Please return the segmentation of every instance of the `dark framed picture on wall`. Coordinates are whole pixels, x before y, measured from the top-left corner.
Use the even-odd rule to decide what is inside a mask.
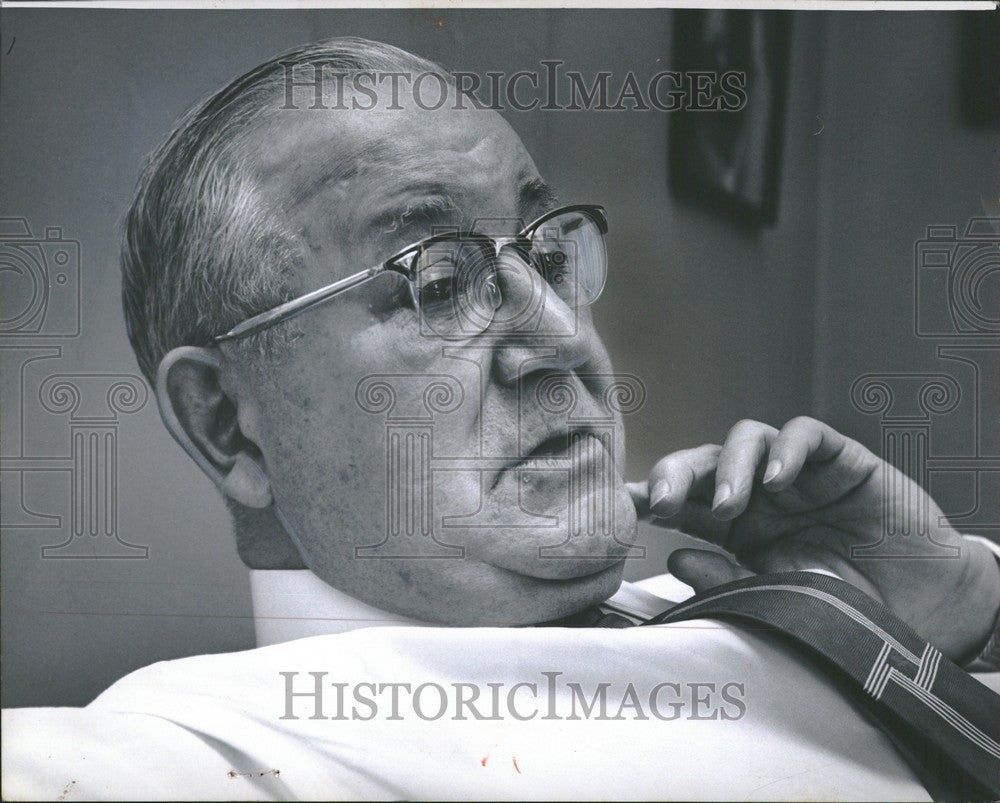
[[[791,35],[791,14],[777,12],[716,10],[675,12],[673,68],[685,74],[688,81],[704,80],[704,92],[690,92],[689,97],[698,99],[672,116],[669,146],[669,182],[672,193],[684,201],[707,209],[736,222],[751,226],[772,225],[778,216],[782,145]]]

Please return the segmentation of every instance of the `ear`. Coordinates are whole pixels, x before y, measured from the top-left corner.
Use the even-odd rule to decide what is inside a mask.
[[[217,350],[190,346],[173,349],[163,358],[157,372],[155,394],[161,415],[172,436],[224,495],[248,508],[267,508],[273,500],[267,475],[259,460],[260,450],[240,429],[238,403],[224,391],[221,381],[221,362]]]

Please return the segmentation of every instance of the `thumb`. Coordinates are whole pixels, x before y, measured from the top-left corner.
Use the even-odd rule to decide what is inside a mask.
[[[637,516],[641,519],[645,519],[649,517],[650,513],[650,498],[648,486],[646,480],[641,482],[627,482],[626,486],[637,512]]]
[[[716,586],[753,576],[753,572],[740,566],[725,556],[716,552],[696,549],[680,548],[671,553],[668,559],[668,569],[676,577],[694,588],[697,594]]]

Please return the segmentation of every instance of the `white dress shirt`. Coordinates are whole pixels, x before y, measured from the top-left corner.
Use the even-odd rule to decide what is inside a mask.
[[[378,609],[330,586],[309,570],[250,570],[250,579],[257,646],[264,646],[306,637],[346,632],[364,627],[393,626],[432,626],[426,623]],[[668,573],[634,583],[624,582],[616,593],[604,603],[603,607],[637,621],[645,621],[692,595],[692,589]]]
[[[929,799],[882,732],[873,726],[804,658],[768,634],[705,620],[642,628],[462,628],[433,626],[402,620],[329,588],[309,572],[253,572],[252,587],[260,648],[160,662],[128,675],[83,708],[8,709],[3,716],[3,799],[545,799]],[[607,604],[620,612],[649,616],[691,591],[666,575],[622,588]]]

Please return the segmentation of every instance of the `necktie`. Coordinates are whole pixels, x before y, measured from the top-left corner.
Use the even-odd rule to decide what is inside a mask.
[[[582,611],[559,619],[546,622],[537,626],[582,627],[625,628],[634,626],[634,622],[619,614],[612,612],[607,612],[597,605]]]
[[[649,620],[646,625],[666,624],[699,618],[719,618],[776,631],[798,649],[813,654],[821,667],[891,739],[933,797],[940,800],[996,798],[1000,791],[1000,697],[949,660],[883,606],[847,582],[809,571],[755,576],[713,588]],[[582,613],[546,624],[561,626],[629,627],[629,619],[592,608]]]

